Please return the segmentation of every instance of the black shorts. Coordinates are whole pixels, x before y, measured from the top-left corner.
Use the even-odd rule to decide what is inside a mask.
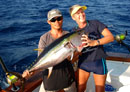
[[[92,72],[96,74],[104,75],[107,74],[108,71],[106,65],[106,60],[103,58],[98,60],[90,62],[89,61],[87,62],[79,62],[78,64],[78,68],[79,68],[86,71],[87,72]]]

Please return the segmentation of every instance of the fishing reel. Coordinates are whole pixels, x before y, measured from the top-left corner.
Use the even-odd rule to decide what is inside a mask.
[[[18,80],[18,77],[14,75],[7,73],[6,72],[6,77],[8,84],[12,85],[12,86],[11,90],[15,92],[16,92],[20,89],[17,85],[16,87],[15,84]]]
[[[12,85],[11,91],[12,89],[13,92],[17,92],[20,88],[16,86],[15,85],[15,84],[18,80],[19,79],[16,75],[15,77],[16,74],[18,75],[20,75],[16,73],[14,72],[8,71],[1,57],[0,58],[0,63],[3,69],[6,74],[6,76],[7,82],[11,85]]]
[[[118,43],[122,43],[123,39],[124,41],[127,35],[127,31],[125,31],[125,34],[116,35],[115,38],[115,39]]]
[[[125,39],[128,34],[127,35],[127,31],[126,29],[125,34],[116,35],[115,38],[116,41],[120,44],[126,47],[130,53],[130,48],[127,44],[122,41],[125,40]]]

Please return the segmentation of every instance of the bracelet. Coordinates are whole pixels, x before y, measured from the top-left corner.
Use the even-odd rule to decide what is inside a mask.
[[[97,42],[99,46],[100,44],[100,42],[98,38]]]

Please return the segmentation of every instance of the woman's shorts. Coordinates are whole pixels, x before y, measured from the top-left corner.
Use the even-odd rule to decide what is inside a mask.
[[[86,71],[87,72],[92,72],[96,74],[104,75],[107,74],[108,70],[107,72],[106,61],[103,57],[102,59],[97,60],[90,62],[91,61],[79,62],[78,64],[78,68],[79,68]]]

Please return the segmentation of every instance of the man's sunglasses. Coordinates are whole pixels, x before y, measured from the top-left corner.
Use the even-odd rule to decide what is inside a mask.
[[[64,18],[62,17],[56,17],[58,18],[53,18],[49,21],[54,22],[57,20],[58,21],[60,21]]]

